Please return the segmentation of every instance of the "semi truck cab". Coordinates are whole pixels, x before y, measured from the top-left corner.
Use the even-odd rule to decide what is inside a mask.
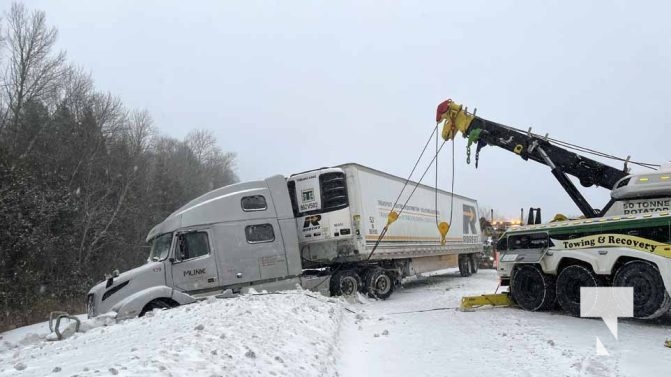
[[[173,213],[149,232],[146,240],[152,245],[147,264],[115,276],[111,276],[91,289],[87,299],[89,317],[111,311],[118,312],[118,318],[137,316],[153,308],[169,307],[193,302],[196,298],[221,292],[224,286],[236,291],[242,291],[251,287],[284,287],[291,290],[297,284],[301,269],[295,221],[288,196],[286,180],[281,176],[275,176],[264,180],[231,185],[210,192],[188,203]]]

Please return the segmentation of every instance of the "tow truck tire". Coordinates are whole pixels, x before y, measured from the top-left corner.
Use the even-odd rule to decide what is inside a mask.
[[[335,273],[330,281],[330,290],[332,296],[351,296],[355,295],[360,288],[362,284],[361,279],[355,271],[351,270],[344,270]]]
[[[375,267],[368,270],[364,275],[364,288],[366,293],[371,297],[384,300],[392,295],[394,288],[394,280],[389,272],[380,267]]]
[[[590,269],[581,265],[571,265],[564,268],[557,277],[556,284],[556,295],[558,303],[565,312],[576,317],[580,316],[580,298],[580,287],[597,287],[603,285],[603,279],[596,274]]]
[[[530,311],[539,311],[552,309],[556,302],[556,292],[555,277],[544,273],[534,265],[522,265],[515,270],[511,280],[511,284],[510,289],[513,300],[523,309]]]
[[[618,269],[613,280],[613,286],[620,287],[633,287],[634,291],[634,317],[645,319],[653,319],[659,317],[669,310],[671,306],[671,300],[665,288],[664,283],[657,267],[650,262],[641,260],[634,260],[626,263]]]
[[[478,271],[480,262],[477,254],[474,253],[469,255],[470,259],[471,267],[471,274],[476,274]]]
[[[471,270],[472,270],[471,266],[472,262],[471,258],[468,255],[464,254],[460,254],[458,257],[458,264],[460,275],[463,277],[469,277],[471,274]]]

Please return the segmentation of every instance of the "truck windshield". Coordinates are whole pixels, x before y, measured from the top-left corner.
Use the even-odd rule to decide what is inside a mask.
[[[150,253],[149,260],[154,261],[158,261],[163,260],[167,257],[169,253],[172,240],[172,233],[167,233],[157,237],[153,239]]]

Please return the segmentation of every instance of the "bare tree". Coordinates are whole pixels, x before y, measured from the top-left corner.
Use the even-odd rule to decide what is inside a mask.
[[[90,98],[93,115],[96,122],[100,127],[103,134],[106,137],[118,134],[125,126],[126,116],[126,112],[120,99],[114,96],[110,93],[96,93]]]
[[[11,138],[10,146],[15,149],[20,127],[21,113],[26,103],[35,100],[42,100],[54,97],[61,82],[65,58],[65,52],[51,53],[57,39],[57,31],[55,27],[47,27],[45,13],[41,11],[35,11],[30,15],[24,5],[19,3],[13,3],[7,15],[7,28],[5,35],[9,51],[9,57],[4,79],[3,87],[5,91],[4,95],[8,104],[4,118],[11,118],[10,122],[0,122],[4,127],[11,126]],[[25,156],[33,146],[40,129],[32,136],[25,149],[20,155]]]
[[[62,84],[59,88],[58,98],[61,105],[67,106],[70,111],[74,114],[76,119],[81,120],[85,113],[91,106],[91,101],[93,90],[93,81],[90,74],[85,72],[82,68],[73,65],[69,65],[63,69],[63,77]]]
[[[139,111],[135,111],[131,112],[127,126],[126,133],[127,143],[130,148],[131,159],[135,160],[142,154],[148,150],[151,138],[154,134],[153,123],[150,115],[147,110]]]
[[[6,90],[0,89],[0,130],[2,130],[6,120],[6,114],[8,114],[7,110],[9,106],[5,93],[6,93]],[[6,46],[4,27],[3,20],[0,16],[0,67],[3,67],[3,63],[5,50]],[[0,88],[3,88],[4,88],[4,83],[0,80]],[[2,135],[0,132],[0,136]]]
[[[212,161],[216,155],[218,148],[216,144],[216,139],[213,133],[209,130],[198,129],[190,132],[185,139],[186,145],[191,149],[199,163],[206,163]]]

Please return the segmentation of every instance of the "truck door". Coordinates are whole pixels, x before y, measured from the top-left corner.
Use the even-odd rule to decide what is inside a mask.
[[[172,266],[172,276],[174,288],[194,296],[203,295],[216,289],[219,285],[218,276],[215,258],[215,254],[211,245],[209,232],[205,230],[198,230],[194,231],[176,233],[176,238],[174,256]]]
[[[221,245],[221,259],[222,282],[225,286],[286,277],[288,270],[281,229],[276,218],[249,220],[234,223],[230,223],[217,229],[217,239],[229,241]]]

